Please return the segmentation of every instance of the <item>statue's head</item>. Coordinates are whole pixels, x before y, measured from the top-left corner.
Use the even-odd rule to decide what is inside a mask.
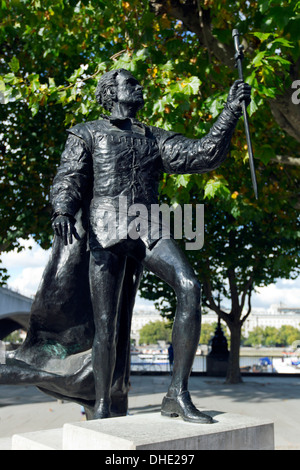
[[[133,75],[128,71],[124,69],[117,69],[108,72],[103,75],[98,82],[95,95],[97,102],[103,106],[107,111],[112,111],[116,102],[126,104],[133,107],[137,110],[143,107],[144,103],[142,91],[142,87]]]

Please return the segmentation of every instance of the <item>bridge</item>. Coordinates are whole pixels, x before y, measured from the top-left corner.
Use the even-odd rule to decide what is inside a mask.
[[[33,301],[34,300],[27,297],[9,289],[8,288],[0,287],[0,341],[12,332],[16,330],[21,329],[27,330],[29,318],[29,315]]]

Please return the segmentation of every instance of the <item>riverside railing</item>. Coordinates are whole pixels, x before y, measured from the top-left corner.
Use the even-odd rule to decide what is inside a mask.
[[[264,356],[240,356],[240,367],[242,372],[257,374],[261,373],[280,374],[300,374],[300,358],[296,356],[292,357]],[[171,369],[167,354],[139,354],[133,353],[131,356],[131,371],[135,372],[170,373]],[[196,355],[193,366],[192,372],[203,373],[207,373],[207,366],[206,355]]]

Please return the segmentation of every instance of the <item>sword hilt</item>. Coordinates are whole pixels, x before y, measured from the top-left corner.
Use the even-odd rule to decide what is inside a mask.
[[[233,29],[232,34],[233,39],[234,41],[234,45],[237,52],[239,51],[239,45],[240,47],[239,38],[239,31],[237,29]]]

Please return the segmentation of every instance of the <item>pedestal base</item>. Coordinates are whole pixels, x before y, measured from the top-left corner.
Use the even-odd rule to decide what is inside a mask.
[[[273,423],[255,418],[251,418],[236,414],[213,412],[208,412],[216,421],[212,424],[193,424],[185,422],[179,418],[170,418],[164,417],[159,413],[149,413],[124,417],[65,424],[62,429],[30,433],[14,436],[12,442],[12,450],[141,450],[167,450],[171,451],[194,450],[274,450],[274,432]]]

